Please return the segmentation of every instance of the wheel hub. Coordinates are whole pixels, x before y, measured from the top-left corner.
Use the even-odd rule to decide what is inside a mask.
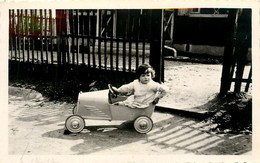
[[[79,127],[79,122],[76,120],[75,120],[71,123],[71,127],[75,129]]]
[[[146,121],[141,121],[139,125],[141,129],[146,129],[148,124],[147,123]]]

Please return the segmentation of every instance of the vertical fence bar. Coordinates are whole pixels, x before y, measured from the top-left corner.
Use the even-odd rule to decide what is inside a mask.
[[[34,28],[35,26],[35,33],[34,34],[35,38],[35,42],[36,48],[35,46],[36,50],[37,58],[37,64],[39,61],[39,40],[38,39],[39,35],[39,31],[38,22],[39,24],[38,20],[38,16],[37,15],[38,11],[39,10],[35,9],[35,14],[34,12],[35,16],[34,18],[35,18]]]
[[[55,74],[55,88],[59,82],[61,69],[61,58],[60,60],[61,54],[60,47],[61,37],[60,39],[61,35],[61,10],[55,10],[56,18],[56,44],[57,50],[56,48],[57,52],[56,54],[57,60],[57,64]]]
[[[70,39],[71,41],[70,36],[70,26],[69,17],[70,19],[69,14],[69,10],[65,10],[66,17],[64,18],[66,18],[65,23],[66,21],[66,46],[67,44],[66,48],[67,58],[67,63],[70,63],[70,55],[71,49],[70,51],[71,47],[71,44]]]
[[[128,27],[127,29],[127,22],[128,24],[127,20],[125,25],[126,25],[125,31],[126,30],[124,35],[123,36],[123,72],[126,72],[126,43],[127,35],[127,31]]]
[[[132,56],[132,51],[131,53],[132,49],[132,37],[131,39],[132,35],[132,13],[129,9],[128,12],[128,24],[127,22],[128,26],[128,33],[127,31],[128,35],[127,37],[129,40],[129,67],[128,65],[129,72],[131,72],[131,68]]]
[[[95,53],[95,49],[96,39],[96,35],[94,35],[93,38],[93,43],[92,47],[93,45],[92,56],[93,64],[93,68],[96,68]],[[95,15],[95,11],[93,9],[93,17]],[[97,12],[97,16],[98,18],[98,14]]]
[[[21,30],[22,44],[22,48],[23,62],[25,61],[25,42],[24,27],[24,22],[25,24],[24,20],[23,9],[21,11]]]
[[[61,43],[62,51],[61,49],[62,55],[62,64],[66,64],[67,62],[67,41],[68,37],[67,39],[66,23],[66,10],[62,10],[61,19],[61,37],[62,35],[61,39],[62,37]]]
[[[118,29],[117,25],[118,17],[117,18],[118,14],[118,10],[115,10],[114,17],[115,15],[114,23],[114,27],[113,36],[115,37],[116,43],[116,71],[120,70],[119,69],[119,39],[117,33],[117,29]]]
[[[100,10],[97,10],[97,29],[98,43],[98,55],[99,69],[101,69],[101,26],[100,28],[101,24],[101,14]]]
[[[72,42],[71,48],[72,54],[72,63],[74,66],[75,60],[75,34],[74,19],[74,10],[70,10],[70,14],[69,12],[71,24],[71,30],[70,28],[71,32],[71,36]]]
[[[17,9],[16,12],[16,26],[15,24],[16,28],[16,48],[17,54],[16,58],[20,61],[20,57],[19,44],[19,24],[20,26],[19,22],[20,24],[19,19],[20,14],[19,13],[19,9]]]
[[[17,43],[16,30],[17,26],[16,28],[16,21],[15,10],[13,10],[13,25],[12,23],[13,27],[13,34],[14,44],[13,42],[14,46],[15,60],[16,62],[17,58]]]
[[[237,22],[237,26],[236,39],[235,51],[234,54],[237,58],[237,62],[236,79],[240,79],[236,81],[235,82],[235,86],[234,91],[235,93],[239,93],[241,90],[242,81],[241,81],[243,77],[244,69],[247,63],[247,56],[249,47],[251,43],[250,44],[251,41],[252,40],[247,38],[251,38],[250,33],[246,32],[247,31],[251,31],[251,26],[250,28],[251,22],[251,12],[248,12],[251,10],[247,10],[243,9],[241,10],[240,10]]]
[[[67,53],[67,38],[66,23],[66,10],[61,10],[60,23],[60,33],[61,43],[60,41],[61,46],[59,47],[61,47],[60,52],[61,50],[61,60],[62,62],[60,63],[65,64],[67,63],[66,59]]]
[[[17,11],[17,30],[16,28],[17,32],[17,47],[19,59],[19,63],[21,59],[20,52],[20,45],[21,47],[20,42],[20,24],[21,26],[20,17],[20,12],[18,8]]]
[[[9,44],[10,58],[12,61],[12,57],[13,53],[12,55],[13,51],[13,37],[12,22],[12,10],[9,9]]]
[[[74,10],[70,10],[70,17],[71,17],[70,21],[72,22],[71,29],[72,44],[72,49],[71,47],[72,53],[72,63],[74,66],[75,60],[75,28],[74,24],[75,26],[74,17]]]
[[[87,10],[87,26],[86,24],[87,30],[86,28],[87,32],[87,45],[88,59],[88,66],[90,66],[90,34],[91,36],[90,32],[91,34],[90,28],[91,30],[90,25],[90,10]]]
[[[15,24],[14,26],[15,22],[15,15],[14,10],[11,10],[12,24],[11,29],[12,27],[11,31],[12,29],[12,47],[13,45],[12,54],[12,58],[11,59],[15,58],[15,54],[16,56],[15,51],[15,45],[16,47],[15,42],[16,42],[15,39]]]
[[[44,9],[44,18],[45,22],[44,20],[45,24],[44,29],[45,43],[46,57],[46,64],[50,63],[48,61],[48,47],[47,32],[47,24],[48,26],[47,21],[47,11],[48,10]]]
[[[15,13],[16,15],[15,10],[13,10],[13,25],[12,23],[13,27],[13,37],[14,43],[13,41],[14,49],[14,56],[16,57],[14,57],[16,62],[17,58],[17,47],[16,32],[16,18]]]
[[[251,82],[252,72],[252,66],[251,64],[250,70],[247,81],[245,89],[245,92],[248,92],[249,86]]]
[[[30,56],[30,44],[29,29],[29,18],[28,11],[26,8],[25,13],[25,23],[26,21],[25,28],[25,33],[27,40],[27,62],[29,62]]]
[[[106,39],[107,35],[106,37],[107,33],[107,22],[104,22],[102,20],[102,26],[100,27],[103,27],[103,23],[104,23],[104,60],[105,70],[107,70],[107,37]],[[107,10],[104,10],[103,20],[106,20],[107,16]],[[102,31],[102,28],[101,29]]]
[[[140,32],[140,27],[141,29],[140,24],[140,18],[141,10],[136,14],[138,14],[137,21],[139,23],[136,23],[137,27],[137,31],[136,35],[137,33],[136,42],[136,66],[135,67],[137,71],[139,64],[139,46]]]
[[[8,60],[10,56],[12,59],[12,36],[11,25],[12,27],[11,20],[12,20],[11,17],[11,11],[9,8],[9,17],[8,15],[9,21],[9,43],[8,47],[9,49],[8,50],[9,54],[8,52],[9,56],[8,54]]]
[[[69,39],[70,41],[69,33],[68,29],[69,31],[69,19],[68,10],[66,10],[68,9],[64,10],[64,18],[63,20],[65,24],[64,26],[65,30],[65,34],[64,36],[65,42],[64,40],[65,44],[65,59],[67,64],[71,63],[70,62],[70,53],[69,48],[70,50],[70,46]]]
[[[165,38],[164,29],[165,27],[163,21],[164,23],[164,19],[165,11],[166,10],[162,9],[161,20],[161,81],[159,82],[164,82],[164,68],[165,64],[164,59],[164,52]]]
[[[147,42],[146,40],[147,45],[146,43],[146,47],[145,49],[149,51],[150,51],[149,60],[150,61],[148,61],[150,65],[153,63],[150,63],[151,55],[151,47],[154,45],[151,45],[152,39],[154,39],[154,35],[153,37],[154,32],[153,32],[155,29],[153,28],[151,28],[154,24],[152,23],[156,23],[157,25],[157,22],[152,22],[153,16],[154,11],[156,12],[156,10],[150,10],[148,12],[148,17],[149,17],[147,21],[148,26],[147,24],[149,30],[148,31],[146,36]],[[159,41],[161,41],[161,38],[158,38]],[[159,17],[157,18],[161,20],[161,17]],[[156,69],[155,67],[152,68]],[[154,30],[152,32],[152,29]],[[159,76],[159,74],[156,75]],[[156,33],[158,32],[157,30]],[[161,32],[160,35],[161,37]],[[162,28],[161,30],[163,30]]]
[[[111,10],[111,14],[110,12],[111,16],[111,28],[112,34],[111,32],[110,46],[110,69],[113,70],[113,38],[114,24],[114,11]]]
[[[61,28],[62,14],[62,10],[56,10],[56,18],[57,34],[57,55],[58,67],[60,67],[61,63],[61,46],[60,48],[61,44]]]
[[[79,11],[77,9],[76,11],[76,20],[75,25],[76,25],[75,29],[76,35],[76,40],[77,38],[76,43],[77,50],[76,53],[77,51],[76,56],[77,59],[76,60],[78,66],[79,62],[79,13],[78,15]]]
[[[81,10],[81,20],[80,18],[82,27],[81,30],[82,28],[82,49],[81,47],[82,51],[82,64],[85,64],[84,53],[85,48],[84,47],[84,10]]]
[[[123,72],[127,71],[126,70],[126,41],[125,37],[126,37],[124,34],[123,39]]]
[[[120,39],[116,38],[116,71],[120,70],[119,69],[119,40]]]
[[[51,49],[51,63],[52,65],[54,61],[52,60],[54,60],[53,55],[53,23],[52,19],[53,21],[52,16],[52,11],[53,10],[49,9],[49,25],[50,35]]]
[[[142,49],[142,62],[144,65],[145,61],[145,41],[146,41],[144,37],[142,44],[143,44]]]
[[[230,73],[230,77],[232,80],[234,73],[236,67],[235,56],[232,56],[232,60],[235,61],[229,64],[231,64]],[[230,83],[227,88],[227,90],[230,90],[231,86],[231,82],[233,81],[230,81]]]
[[[34,42],[34,15],[33,10],[30,10],[31,14],[31,22],[30,26],[31,26],[30,32],[32,44],[32,49],[31,47],[32,51],[32,63],[34,63],[34,45],[35,47]]]
[[[139,43],[137,38],[136,41],[136,71],[139,65],[139,48],[138,45],[139,47],[138,43]]]
[[[160,82],[164,81],[163,80],[162,72],[163,70],[163,63],[162,46],[162,42],[161,37],[162,39],[162,35],[161,31],[163,30],[162,27],[162,20],[163,10],[159,9],[154,9],[156,10],[151,10],[149,16],[151,21],[150,30],[149,34],[151,37],[149,43],[150,41],[150,53],[149,62],[150,64],[154,69],[156,73],[155,81]]]
[[[19,80],[20,72],[20,62],[21,58],[20,53],[20,12],[18,8],[17,11],[17,29],[16,27],[17,33],[17,48],[18,52],[19,60],[17,68],[17,72],[16,77],[17,75],[17,80]]]
[[[42,9],[40,9],[40,35],[41,49],[41,63],[45,62],[43,60],[43,40],[42,31],[43,27],[42,29],[43,23],[43,16]]]
[[[142,62],[144,65],[145,61],[145,45],[146,40],[145,36],[146,38],[145,32],[145,28],[144,30],[145,26],[144,22],[145,23],[144,13],[142,13],[141,18],[141,23],[140,27],[141,25],[141,30],[143,38],[142,41]]]
[[[56,10],[55,15],[56,13],[56,49],[57,47],[56,51],[57,49],[56,54],[56,60],[59,68],[60,62],[60,58],[59,60],[60,56],[60,26],[61,28],[60,23],[60,10]]]
[[[234,78],[239,79],[235,81],[235,86],[234,91],[235,93],[239,93],[241,90],[242,81],[245,65],[246,64],[242,63],[244,61],[240,61],[240,59],[238,58],[239,62],[238,60],[237,64],[236,77]]]
[[[230,9],[229,12],[227,20],[228,25],[227,26],[228,28],[226,29],[228,34],[226,39],[225,42],[225,46],[223,60],[221,83],[220,90],[220,97],[224,96],[227,92],[230,87],[232,75],[234,75],[230,73],[232,68],[233,58],[234,38],[235,30],[236,32],[235,26],[237,19],[237,9]]]

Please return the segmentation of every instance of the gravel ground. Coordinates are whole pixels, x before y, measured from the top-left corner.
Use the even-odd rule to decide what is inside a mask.
[[[26,94],[28,90],[12,87],[8,89],[11,93],[14,89],[16,92],[23,91],[22,96],[17,93],[9,95],[9,118],[8,122],[9,140],[9,147],[8,154],[21,156],[26,155],[84,155],[88,154],[95,155],[105,154],[122,155],[129,155],[152,154],[156,155],[167,154],[216,155],[235,155],[246,154],[251,151],[252,145],[251,135],[217,134],[208,130],[213,126],[204,122],[178,115],[169,114],[169,113],[154,112],[152,118],[154,122],[154,129],[147,134],[139,134],[133,130],[129,124],[121,121],[109,121],[86,120],[86,127],[81,133],[68,135],[64,134],[64,124],[65,120],[71,113],[71,108],[73,108],[73,104],[61,103],[56,103],[44,100],[38,92],[33,92]],[[24,95],[33,97],[33,99],[23,97]]]
[[[206,64],[186,62],[166,61],[165,64],[165,85],[168,86],[169,90],[168,94],[161,100],[159,104],[166,107],[179,109],[186,110],[205,110],[205,107],[200,106],[206,105],[211,100],[215,99],[220,90],[221,77],[222,69],[222,64]],[[245,69],[244,78],[248,77],[250,66],[246,66]],[[250,85],[249,92],[247,93],[252,94],[252,85]],[[241,90],[244,90],[245,86],[244,84]]]

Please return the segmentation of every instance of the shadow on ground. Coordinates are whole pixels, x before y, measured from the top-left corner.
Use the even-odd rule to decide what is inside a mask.
[[[134,131],[130,123],[124,123],[120,125],[86,126],[82,132],[77,134],[69,134],[67,135],[63,134],[62,129],[51,131],[43,134],[42,136],[45,137],[58,139],[77,140],[82,139],[83,143],[77,144],[71,147],[72,151],[79,155],[103,152],[107,153],[130,154],[133,152],[147,152],[146,155],[150,152],[165,151],[162,153],[173,154],[187,154],[210,155],[237,155],[245,153],[252,150],[251,140],[251,136],[247,135],[217,134],[208,132],[204,130],[209,125],[204,123],[193,120],[188,120],[177,117],[174,117],[154,123],[154,128],[149,134],[140,134]]]
[[[79,144],[77,144],[70,149],[77,154],[81,155],[82,154],[89,154],[99,152],[99,151],[112,149],[115,147],[123,146],[133,142],[136,142],[140,140],[145,139],[148,135],[136,133],[130,123],[126,122],[128,123],[123,123],[120,125],[113,125],[85,126],[84,130],[80,133],[75,134],[73,133],[66,133],[65,129],[64,128],[57,130],[52,131],[45,133],[42,135],[43,137],[54,138],[72,140],[77,140],[81,139],[85,141],[84,142]]]

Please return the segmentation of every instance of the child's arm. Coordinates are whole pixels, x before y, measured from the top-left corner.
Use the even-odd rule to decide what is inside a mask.
[[[130,93],[134,91],[134,85],[132,81],[131,83],[123,85],[119,88],[113,87],[112,88],[115,93],[120,94]]]
[[[153,102],[153,104],[156,104],[160,101],[158,100],[162,98],[166,95],[168,88],[167,87],[160,84],[158,90],[157,88],[157,93],[155,98]]]
[[[160,99],[165,96],[167,92],[167,88],[166,87],[161,85],[161,86],[158,91],[158,96],[156,96]]]

